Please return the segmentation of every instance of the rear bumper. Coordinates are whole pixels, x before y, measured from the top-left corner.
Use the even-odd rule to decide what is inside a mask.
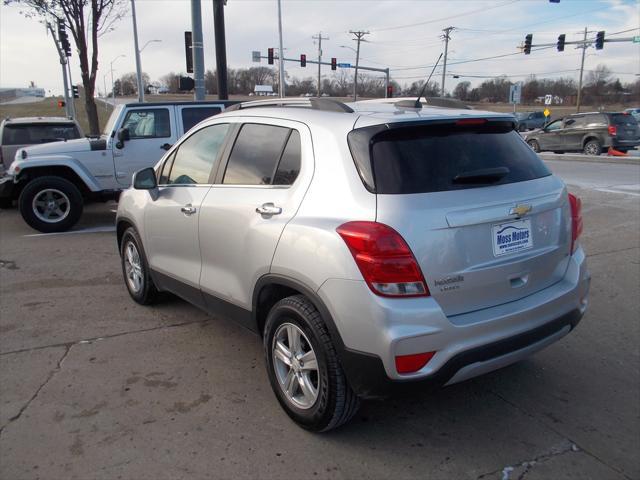
[[[614,138],[613,137],[611,142],[611,146],[615,147],[634,148],[640,146],[640,140],[621,140]]]
[[[586,309],[590,278],[586,268],[584,253],[580,247],[572,257],[565,278],[554,285],[520,300],[447,319],[432,297],[417,299],[391,299],[378,297],[372,294],[363,282],[332,280],[326,282],[318,293],[329,310],[339,332],[344,346],[340,352],[342,365],[353,389],[362,397],[381,397],[406,388],[435,387],[459,382],[518,361],[555,342],[575,328]],[[399,375],[395,369],[395,356],[432,351],[437,352],[422,370],[408,375]]]
[[[15,184],[12,176],[2,176],[0,179],[0,198],[9,198],[9,199],[13,198],[14,193],[15,189]]]

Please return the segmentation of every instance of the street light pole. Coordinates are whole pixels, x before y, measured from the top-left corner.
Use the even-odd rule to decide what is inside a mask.
[[[111,78],[112,90],[112,98],[114,109],[116,105],[115,98],[115,91],[114,84],[113,69],[113,65],[116,60],[126,55],[122,54],[113,59],[110,63]]]
[[[136,68],[137,78],[138,98],[138,102],[144,102],[144,88],[142,80],[142,71],[141,66],[140,53],[138,41],[137,24],[136,19],[135,0],[131,0],[131,6],[133,26],[134,42],[135,54]]]
[[[576,109],[576,113],[580,113],[581,103],[581,94],[582,90],[583,74],[585,57],[585,53],[588,46],[587,43],[587,37],[588,29],[589,28],[585,27],[584,32],[584,37],[583,42],[580,46],[576,47],[582,49],[581,65],[580,69],[578,90],[577,94]]]

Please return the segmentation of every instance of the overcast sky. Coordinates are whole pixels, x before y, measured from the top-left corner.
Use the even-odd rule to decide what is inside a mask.
[[[323,41],[323,61],[337,56],[339,62],[355,62],[355,52],[340,46],[356,47],[349,30],[370,30],[361,48],[361,64],[379,68],[389,67],[393,78],[404,84],[427,76],[443,45],[440,36],[444,27],[454,26],[449,47],[449,72],[462,75],[485,76],[505,74],[516,80],[534,72],[539,78],[563,76],[577,78],[581,52],[570,45],[561,53],[552,48],[527,55],[513,55],[495,59],[455,64],[460,62],[515,52],[527,33],[533,33],[533,43],[555,43],[558,35],[565,32],[568,41],[582,38],[581,30],[586,26],[592,31],[605,30],[608,38],[640,35],[640,2],[636,0],[562,0],[558,4],[545,0],[448,0],[378,1],[282,0],[285,57],[298,58],[302,52],[310,59],[317,56],[317,47],[311,37],[320,31],[330,39]],[[19,6],[0,4],[0,87],[23,87],[32,81],[55,94],[62,91],[60,68],[51,38],[36,20],[22,17]],[[162,40],[147,46],[142,55],[143,70],[154,80],[171,71],[185,71],[184,46],[184,30],[191,30],[190,0],[136,0],[140,47],[150,40]],[[277,47],[277,0],[229,0],[225,10],[228,64],[231,68],[252,66],[251,50],[260,50],[264,56],[268,47]],[[110,90],[110,61],[122,54],[113,64],[115,77],[135,70],[131,14],[116,23],[114,30],[101,37],[97,89],[103,91],[105,82]],[[624,43],[606,43],[603,50],[587,49],[586,70],[605,64],[625,82],[634,81],[640,72],[640,44]],[[206,69],[215,69],[212,1],[203,1],[202,6]],[[310,65],[305,69],[287,62],[286,72],[297,77],[315,76],[317,67]],[[74,83],[80,82],[78,59],[75,51],[71,57]],[[446,89],[451,91],[459,80],[447,77]],[[636,30],[609,37],[614,33],[630,29]],[[323,75],[331,75],[330,67],[324,67]],[[483,79],[468,77],[475,85]],[[441,81],[437,70],[434,79]]]

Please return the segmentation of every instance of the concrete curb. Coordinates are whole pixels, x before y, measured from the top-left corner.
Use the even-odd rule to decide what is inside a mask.
[[[595,156],[591,156],[579,154],[559,154],[543,152],[538,155],[544,160],[555,161],[601,163],[621,164],[640,165],[640,157],[629,156],[627,157],[616,157],[605,155]]]

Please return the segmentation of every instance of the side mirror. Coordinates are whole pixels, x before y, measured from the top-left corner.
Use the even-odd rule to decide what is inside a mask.
[[[119,128],[116,134],[116,137],[118,141],[116,145],[117,148],[122,149],[124,146],[124,142],[130,140],[130,133],[128,128]]]
[[[133,179],[133,188],[140,190],[154,190],[157,186],[157,181],[155,171],[152,167],[148,167],[139,171],[134,174]]]

